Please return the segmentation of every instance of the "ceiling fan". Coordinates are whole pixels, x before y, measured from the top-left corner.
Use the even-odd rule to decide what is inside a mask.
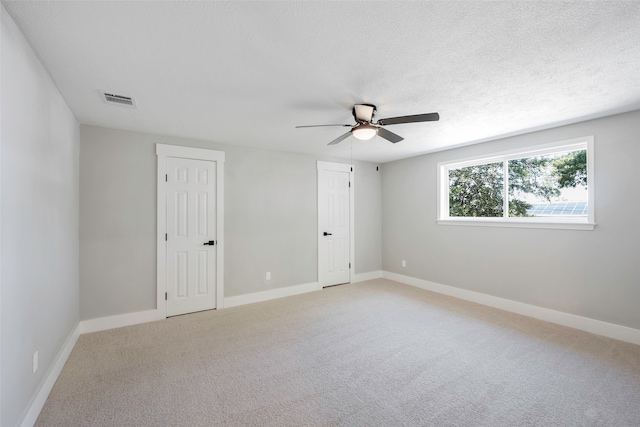
[[[344,124],[312,125],[300,126],[295,126],[298,128],[335,126],[346,127],[351,127],[351,130],[332,141],[327,145],[335,145],[352,135],[361,140],[368,140],[377,135],[393,143],[401,142],[404,138],[382,127],[383,126],[408,123],[435,121],[439,121],[439,113],[430,113],[414,115],[394,117],[373,121],[377,109],[375,105],[369,104],[355,104],[352,110],[352,113],[356,121],[356,125]]]

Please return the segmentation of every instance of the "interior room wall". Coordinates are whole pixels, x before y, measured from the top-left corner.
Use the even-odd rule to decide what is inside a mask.
[[[355,273],[375,272],[381,270],[382,266],[382,169],[381,165],[364,162],[356,162],[357,169],[355,175],[356,184],[355,205],[355,235],[356,239],[355,262]]]
[[[48,74],[5,9],[0,5],[1,33],[1,142],[2,146],[1,179],[2,276],[1,327],[1,382],[2,396],[0,425],[13,427],[21,421],[59,353],[79,323],[78,243],[79,177],[79,125]],[[32,373],[33,354],[38,351],[39,356],[38,370]]]
[[[80,280],[81,320],[154,309],[156,300],[156,143],[220,150],[225,152],[225,297],[234,296],[309,283],[317,281],[317,195],[316,160],[346,162],[341,160],[235,146],[210,142],[144,134],[83,125],[81,129],[80,170]],[[355,273],[363,273],[381,270],[381,174],[371,162],[354,162],[356,190],[355,201]],[[271,281],[264,280],[266,271],[271,272]]]
[[[640,312],[637,306],[640,295],[640,232],[635,215],[640,209],[637,172],[640,155],[640,110],[632,112],[426,155],[385,164],[383,170],[383,269],[387,271],[629,327],[640,329]],[[597,225],[593,231],[507,228],[442,225],[436,224],[437,162],[447,161],[580,137],[593,134],[595,141],[595,213]],[[403,259],[407,261],[406,269],[400,266]]]

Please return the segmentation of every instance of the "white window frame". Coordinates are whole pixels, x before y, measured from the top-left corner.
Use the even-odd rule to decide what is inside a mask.
[[[488,226],[526,228],[543,228],[560,229],[593,230],[595,226],[595,195],[594,154],[594,136],[588,136],[579,138],[490,154],[437,163],[437,191],[438,195],[437,212],[437,223],[445,225]],[[505,162],[516,159],[587,149],[588,205],[588,212],[587,217],[508,217],[508,197],[504,198],[504,217],[449,217],[449,170],[490,163]],[[504,192],[508,196],[508,174],[505,173],[504,186]]]

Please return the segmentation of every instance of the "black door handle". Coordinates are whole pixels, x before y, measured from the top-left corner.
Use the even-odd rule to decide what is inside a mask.
[[[210,240],[210,241],[204,243],[204,245],[211,245],[211,246],[215,245],[215,241],[214,240]]]
[[[331,236],[332,234],[333,233],[324,232],[323,235],[326,236]]]

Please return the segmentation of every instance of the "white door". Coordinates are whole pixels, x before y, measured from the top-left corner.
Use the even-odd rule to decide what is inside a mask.
[[[319,282],[321,287],[325,287],[350,282],[350,173],[344,171],[318,170],[318,207],[319,241],[318,250]]]
[[[216,308],[216,303],[216,170],[216,161],[209,161],[167,157],[167,296],[167,316],[171,316]]]

